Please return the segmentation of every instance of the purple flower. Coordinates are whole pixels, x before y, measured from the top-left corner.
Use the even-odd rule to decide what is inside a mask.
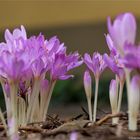
[[[114,44],[114,43],[111,38],[109,34],[107,34],[106,36],[105,34],[106,42],[107,43],[110,53],[110,55],[113,56],[119,55],[119,53]]]
[[[116,74],[117,74],[117,75],[121,81],[122,80],[123,80],[125,76],[125,74],[123,68],[123,63],[122,65],[120,61],[119,63],[119,58],[112,57],[107,55],[108,54],[104,54],[103,56],[104,60],[109,68]]]
[[[122,62],[122,59],[120,55],[115,47],[115,46],[110,36],[109,37],[109,33],[106,37],[106,41],[109,49],[110,51],[110,56],[107,56],[109,55],[105,53],[103,56],[103,58],[109,68],[118,76],[120,80],[123,80],[125,76],[124,69],[123,71],[124,66]]]
[[[62,53],[60,54],[66,53],[66,47],[65,47],[63,42],[61,45],[59,39],[55,36],[50,39],[48,40],[45,40],[45,45],[44,46],[48,53],[51,57],[54,56],[54,55],[60,53],[58,54]]]
[[[12,43],[13,41],[14,40],[22,38],[25,40],[27,39],[27,36],[26,31],[23,25],[21,25],[21,29],[16,28],[16,30],[15,28],[12,34],[7,28],[5,32],[5,37],[6,43]]]
[[[119,51],[123,52],[123,48],[126,43],[129,44],[134,44],[135,40],[136,32],[136,24],[135,17],[130,13],[126,13],[122,14],[116,17],[116,18],[113,23],[112,25],[111,22],[110,16],[107,21],[108,26],[108,30],[111,37],[115,45]]]
[[[95,77],[99,77],[106,67],[106,64],[103,59],[102,54],[101,56],[98,52],[94,52],[96,53],[93,53],[92,59],[89,54],[85,53],[84,58],[84,62],[87,66],[94,74]]]
[[[122,61],[124,63],[125,67],[132,69],[135,69],[139,71],[140,73],[140,46],[128,45],[126,45],[125,48],[125,53],[124,57]]]
[[[56,54],[55,57],[54,61],[51,68],[51,77],[53,80],[62,79],[60,80],[65,80],[71,77],[73,77],[73,75],[67,75],[67,72],[72,69],[79,66],[84,62],[80,60],[79,62],[79,59],[80,57],[78,53],[76,51],[75,53],[67,55],[65,54]]]
[[[26,71],[25,66],[26,68],[24,61],[20,60],[15,56],[9,52],[7,51],[5,51],[1,53],[0,60],[1,58],[0,65],[0,74],[1,76],[10,80],[18,80],[22,75],[23,77],[24,72]]]

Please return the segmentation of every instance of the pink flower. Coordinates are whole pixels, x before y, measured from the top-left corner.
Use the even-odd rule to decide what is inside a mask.
[[[112,25],[110,17],[108,17],[107,22],[108,26],[108,30],[111,37],[115,45],[119,51],[123,52],[124,45],[127,43],[128,44],[134,44],[136,35],[136,24],[135,17],[130,13],[126,13],[122,14],[116,17]]]
[[[91,71],[93,72],[95,77],[100,77],[101,74],[104,70],[106,68],[106,64],[103,59],[102,54],[101,56],[98,52],[94,52],[96,53],[93,53],[92,59],[89,54],[85,53],[84,58],[84,62]]]

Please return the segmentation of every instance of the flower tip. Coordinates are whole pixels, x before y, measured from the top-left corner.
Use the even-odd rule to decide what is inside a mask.
[[[109,88],[110,94],[115,94],[116,92],[117,84],[116,80],[112,79],[110,83],[110,87]]]
[[[91,78],[90,74],[88,70],[87,69],[84,73],[84,85],[88,85],[91,84]]]

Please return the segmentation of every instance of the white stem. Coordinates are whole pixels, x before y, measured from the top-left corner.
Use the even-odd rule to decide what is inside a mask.
[[[136,131],[137,129],[137,115],[139,114],[134,114],[130,112],[129,115],[129,125],[128,123],[129,127],[128,125],[130,131]]]
[[[127,95],[127,100],[129,97],[129,93],[130,81],[130,71],[128,69],[124,69],[125,73],[126,81]],[[127,101],[129,102],[129,100]],[[130,103],[128,103],[128,104],[129,104]]]
[[[132,78],[129,89],[130,91],[129,90],[128,104],[128,108],[129,110],[128,115],[129,121],[128,120],[129,125],[128,123],[129,130],[133,131],[137,130],[137,118],[139,113],[140,97],[140,89],[139,85],[140,79],[137,78],[140,78],[136,76]]]
[[[96,120],[97,106],[98,93],[99,79],[100,78],[95,78],[95,93],[94,104],[93,117],[93,122],[97,121]]]
[[[48,91],[44,91],[43,93],[40,93],[40,121],[44,120],[43,119],[43,118],[44,114],[43,116],[46,106],[45,105],[48,97],[49,91],[49,89],[46,90]]]
[[[37,100],[39,95],[40,84],[40,80],[39,79],[35,79],[34,82],[34,83],[31,95],[28,108],[27,109],[27,120],[28,124],[30,122],[32,122],[33,117],[36,105]]]
[[[49,91],[47,98],[48,99],[44,102],[46,102],[44,107],[43,116],[43,121],[45,121],[47,112],[48,112],[48,109],[52,95],[52,94],[56,81],[52,81],[54,82],[50,82]]]
[[[18,88],[17,87],[17,83],[13,82],[11,82],[10,85],[10,91],[11,105],[11,109],[10,114],[7,119],[8,119],[9,134],[10,138],[10,139],[14,139],[20,137],[18,136],[18,132],[17,117],[17,92]]]
[[[88,106],[89,114],[89,118],[91,122],[92,120],[92,109],[91,102],[91,98],[89,98],[91,97],[87,98]]]
[[[118,102],[117,112],[120,112],[121,107],[122,97],[123,92],[124,82],[122,81],[120,81],[119,93],[119,97]]]
[[[112,119],[112,124],[114,125],[118,124],[119,118],[117,117],[113,118]]]

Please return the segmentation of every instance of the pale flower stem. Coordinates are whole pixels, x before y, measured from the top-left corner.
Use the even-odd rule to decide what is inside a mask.
[[[92,109],[91,102],[91,98],[87,98],[88,106],[89,114],[89,118],[91,122],[92,120]]]
[[[43,121],[45,121],[48,110],[48,109],[52,95],[53,90],[56,83],[56,81],[52,81],[54,82],[50,82],[49,90],[47,98],[48,99],[44,102],[46,102],[44,107],[43,116]]]
[[[18,88],[17,87],[17,83],[13,82],[11,82],[10,85],[10,89],[11,103],[11,114],[8,116],[11,117],[6,119],[8,119],[8,123],[9,121],[11,123],[9,120],[10,120],[14,121],[13,122],[12,126],[11,124],[8,124],[9,130],[9,135],[11,138],[12,139],[16,138],[14,137],[18,138],[19,136],[18,137],[18,132],[17,117],[17,92]]]
[[[116,76],[116,82],[117,86],[116,87],[117,98],[118,100],[118,93],[119,83],[119,79],[117,75]]]
[[[124,71],[125,71],[126,83],[127,94],[127,98],[128,98],[129,98],[129,92],[130,80],[130,74],[129,70],[125,68]],[[128,100],[129,103],[129,100],[127,99]]]
[[[100,78],[95,78],[95,93],[94,104],[93,117],[93,122],[97,121],[96,120],[97,106],[98,93],[99,79]]]
[[[26,117],[25,119],[26,114],[25,116],[26,112],[25,114],[26,109],[26,105],[25,100],[22,104],[22,112],[23,110],[22,115],[22,124],[23,126],[26,125],[26,120],[25,122]]]
[[[115,80],[116,78],[116,91],[113,92],[116,92],[115,97],[115,101],[113,101],[112,106],[111,104],[112,114],[116,114],[117,113],[118,99],[118,93],[119,83],[119,79],[117,75],[116,76]],[[113,125],[116,124],[114,125],[118,124],[119,118],[117,117],[113,118],[112,119],[112,125]]]
[[[39,79],[35,79],[34,82],[33,88],[30,99],[29,104],[27,111],[27,123],[32,122],[32,119],[34,114],[36,103],[37,98],[38,100],[40,85],[40,80]]]
[[[48,94],[48,90],[42,93],[40,93],[40,121],[44,120],[43,119],[43,114],[45,106],[45,104],[47,100]]]
[[[130,111],[129,116],[129,121],[128,126],[130,131],[136,131],[137,129],[137,118],[138,114],[136,113],[131,113]]]
[[[35,80],[34,88],[33,89],[33,93],[31,94],[34,94],[34,101],[32,103],[32,107],[31,111],[30,120],[32,123],[33,119],[34,113],[37,105],[38,103],[37,99],[38,101],[39,91],[40,81],[39,80]]]
[[[48,89],[45,94],[44,92],[40,97],[40,121],[44,120],[43,119],[43,115],[46,107],[45,105],[47,100],[48,94]]]
[[[117,112],[120,112],[121,107],[122,97],[123,92],[124,82],[122,81],[120,81],[119,93],[119,97],[118,102]]]

